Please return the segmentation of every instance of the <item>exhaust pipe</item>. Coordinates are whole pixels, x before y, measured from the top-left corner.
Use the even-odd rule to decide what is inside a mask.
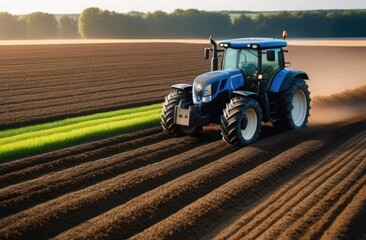
[[[213,56],[211,60],[211,71],[215,71],[218,70],[218,57],[217,44],[213,38],[212,39],[212,34],[209,39],[213,47]]]

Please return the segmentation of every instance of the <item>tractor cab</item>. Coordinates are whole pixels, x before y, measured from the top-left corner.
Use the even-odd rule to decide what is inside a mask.
[[[219,46],[224,49],[224,56],[222,60],[222,70],[226,71],[238,69],[242,71],[246,83],[244,87],[246,89],[255,91],[258,86],[258,80],[266,80],[268,88],[271,82],[271,81],[276,75],[280,71],[285,68],[284,53],[283,47],[287,46],[287,42],[280,40],[256,39],[245,38],[243,39],[227,40],[219,42]]]
[[[242,71],[247,81],[253,80],[257,80],[260,75],[262,75],[262,78],[269,80],[279,71],[285,68],[285,66],[282,47],[271,48],[267,49],[261,49],[257,47],[259,45],[254,45],[249,43],[243,48],[238,48],[228,47],[225,49],[225,53],[222,64],[222,70],[229,70],[238,69]],[[228,45],[221,43],[220,46]]]

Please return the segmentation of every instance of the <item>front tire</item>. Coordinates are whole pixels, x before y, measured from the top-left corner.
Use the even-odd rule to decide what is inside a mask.
[[[305,128],[308,121],[309,114],[310,110],[310,93],[307,85],[303,79],[295,78],[289,88],[281,93],[279,97],[279,120],[273,124],[274,126],[282,131],[296,129],[301,128]]]
[[[255,142],[258,138],[260,131],[262,116],[262,112],[259,104],[254,98],[250,98],[234,97],[226,106],[221,117],[221,122],[220,126],[221,130],[221,135],[223,136],[223,140],[231,144],[239,146],[246,146]]]
[[[198,136],[202,129],[201,127],[195,127],[181,126],[174,123],[175,110],[175,106],[178,106],[182,99],[186,103],[192,102],[192,98],[190,94],[179,90],[174,90],[165,97],[165,101],[163,104],[161,119],[161,125],[164,132],[170,136],[175,137],[187,135]]]

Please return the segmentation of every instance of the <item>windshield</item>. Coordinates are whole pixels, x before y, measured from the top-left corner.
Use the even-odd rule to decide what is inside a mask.
[[[257,73],[258,59],[258,50],[254,49],[238,49],[228,48],[226,50],[223,65],[223,70],[234,70],[239,69],[243,71],[245,75],[253,76]]]
[[[258,61],[258,51],[254,49],[239,49],[227,48],[225,54],[224,61],[223,70],[229,70],[240,69],[240,65],[244,63],[249,62],[255,64],[257,67]]]
[[[258,49],[239,49],[227,48],[224,57],[222,70],[242,70],[245,76],[256,77],[258,74]],[[272,77],[280,70],[284,68],[284,58],[282,48],[273,48],[269,49],[262,50],[262,55],[261,72],[267,79]],[[270,52],[274,55],[271,59],[266,54]]]

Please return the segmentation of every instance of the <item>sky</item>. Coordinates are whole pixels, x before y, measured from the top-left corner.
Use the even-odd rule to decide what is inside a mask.
[[[183,9],[195,8],[195,9],[211,11],[220,10],[237,10],[260,11],[293,10],[335,9],[366,9],[366,0],[221,0],[145,0],[53,0],[49,1],[45,0],[0,0],[0,12],[4,11],[14,14],[24,14],[39,11],[56,14],[65,13],[80,13],[85,9],[89,7],[97,7],[105,10],[114,11],[122,13],[126,13],[130,11],[151,12],[158,10],[167,12],[171,12],[178,8]]]

